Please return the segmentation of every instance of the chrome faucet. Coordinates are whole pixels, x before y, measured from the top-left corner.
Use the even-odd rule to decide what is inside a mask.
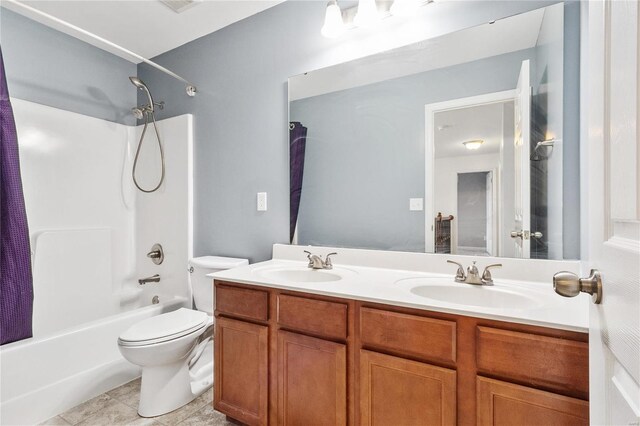
[[[491,274],[490,269],[495,268],[501,268],[503,264],[491,264],[487,266],[486,266],[483,272],[481,280],[486,285],[493,285],[492,275]]]
[[[312,269],[332,269],[333,265],[330,256],[338,254],[334,252],[327,254],[324,262],[321,257],[310,252],[305,250],[304,253],[306,253],[309,261],[308,267]]]
[[[455,278],[455,282],[465,283],[475,285],[493,285],[492,275],[491,277],[490,269],[503,266],[501,264],[492,264],[490,265],[486,266],[481,276],[476,266],[476,261],[473,261],[472,265],[468,267],[466,273],[462,264],[448,259],[447,262],[457,265],[458,267]]]
[[[138,280],[139,285],[144,285],[148,283],[155,282],[155,283],[160,282],[160,275],[158,274],[156,274],[150,277],[142,278]]]
[[[471,267],[470,265],[467,269],[467,273],[465,283],[477,285],[481,285],[484,284],[481,279],[479,272],[476,266],[476,261],[473,261]]]

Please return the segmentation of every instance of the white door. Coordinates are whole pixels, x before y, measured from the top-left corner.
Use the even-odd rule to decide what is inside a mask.
[[[515,207],[515,228],[512,235],[515,246],[515,257],[530,258],[530,242],[529,238],[530,230],[530,145],[531,98],[530,67],[529,60],[524,60],[522,64],[516,89],[514,122],[515,128],[514,142],[515,174],[515,195],[514,199]]]
[[[493,171],[486,172],[486,181],[485,183],[486,193],[486,250],[489,256],[495,256],[497,250],[495,250],[494,245],[496,245],[497,241],[495,241],[494,213],[496,212],[494,208],[494,197],[498,194],[494,194],[493,179]]]
[[[589,23],[587,91],[588,118],[587,167],[582,169],[589,188],[582,195],[587,198],[587,228],[588,248],[584,272],[592,268],[601,271],[603,280],[603,299],[600,305],[592,304],[590,310],[590,402],[592,424],[623,425],[640,423],[640,144],[637,125],[640,109],[638,53],[639,45],[638,32],[639,12],[636,0],[598,1],[588,3]]]

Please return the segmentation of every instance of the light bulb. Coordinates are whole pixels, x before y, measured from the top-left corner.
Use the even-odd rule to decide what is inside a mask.
[[[381,17],[377,9],[376,0],[359,0],[357,12],[354,18],[354,24],[359,27],[369,27],[373,26],[380,21]]]
[[[480,148],[484,141],[482,140],[472,140],[464,142],[463,141],[463,145],[469,150],[476,150]]]
[[[325,37],[330,38],[334,38],[338,37],[343,34],[345,30],[345,26],[342,17],[342,13],[340,8],[337,4],[337,0],[332,0],[327,5],[324,24],[321,30],[321,34]]]
[[[390,9],[390,13],[395,16],[408,17],[413,16],[419,7],[419,0],[395,0],[392,5]]]

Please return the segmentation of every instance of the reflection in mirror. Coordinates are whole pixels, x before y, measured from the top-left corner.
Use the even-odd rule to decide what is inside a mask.
[[[578,165],[579,4],[561,3],[364,58],[290,78],[291,240],[297,244],[491,256],[551,259],[579,258]]]

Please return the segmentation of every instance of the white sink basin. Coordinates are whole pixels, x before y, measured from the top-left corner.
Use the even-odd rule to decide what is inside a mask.
[[[528,294],[520,290],[514,290],[500,286],[483,286],[460,283],[445,283],[443,279],[423,278],[413,278],[398,281],[397,283],[408,289],[412,294],[435,301],[458,305],[500,309],[530,309],[541,305],[541,300],[533,294]]]
[[[281,267],[274,267],[255,269],[254,273],[258,276],[271,281],[294,283],[334,282],[342,280],[345,275],[350,274],[354,272],[341,268],[337,268],[330,270],[326,270],[320,269],[316,270],[305,267],[287,266]]]

